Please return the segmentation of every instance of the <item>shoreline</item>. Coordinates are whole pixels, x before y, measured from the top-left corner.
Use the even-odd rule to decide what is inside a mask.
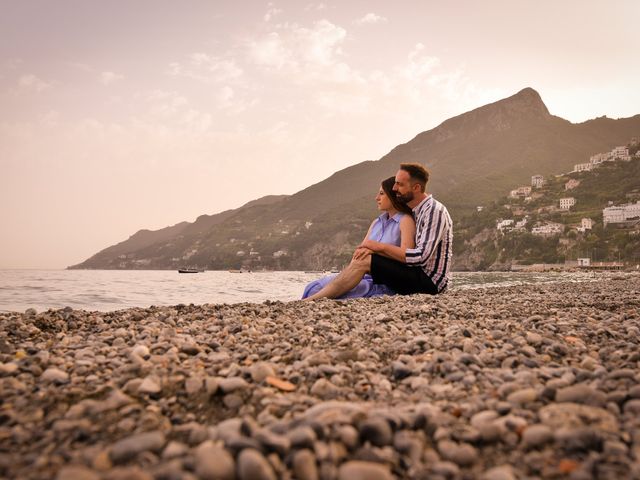
[[[21,313],[0,313],[0,475],[13,478],[108,479],[141,478],[381,478],[640,478],[640,275],[614,273],[593,282],[536,284],[478,289],[457,289],[441,296],[385,297],[344,301],[237,303],[135,308],[103,313],[66,309]]]

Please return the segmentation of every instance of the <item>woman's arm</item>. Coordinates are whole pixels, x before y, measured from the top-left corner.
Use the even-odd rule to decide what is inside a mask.
[[[376,253],[401,262],[406,264],[406,258],[405,253],[407,248],[414,248],[415,244],[415,223],[412,217],[406,214],[400,221],[401,245],[397,246],[390,244],[378,242],[370,240],[366,240],[359,246],[365,248],[366,248]]]

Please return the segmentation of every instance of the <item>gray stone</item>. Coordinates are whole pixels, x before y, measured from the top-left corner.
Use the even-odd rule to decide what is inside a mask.
[[[70,466],[65,466],[60,469],[56,477],[56,480],[100,480],[100,475],[92,470],[86,467],[77,465],[68,465]]]
[[[327,399],[334,398],[340,393],[340,388],[331,383],[330,381],[324,378],[319,378],[313,385],[310,390],[310,393],[323,399]]]
[[[40,379],[45,382],[57,384],[64,384],[69,382],[69,374],[59,369],[54,367],[50,367],[43,372]]]
[[[153,395],[161,392],[162,390],[159,379],[155,376],[147,376],[142,382],[138,388],[138,394],[148,394]]]
[[[259,451],[249,448],[242,450],[237,459],[237,472],[239,480],[276,480],[276,476],[271,466],[266,458]]]
[[[293,448],[313,448],[313,445],[317,438],[316,432],[311,427],[307,426],[301,426],[292,430],[287,433],[288,437]]]
[[[171,459],[177,457],[183,456],[189,451],[189,447],[185,444],[180,442],[174,441],[170,441],[163,450],[162,455],[162,459]]]
[[[516,480],[517,477],[514,474],[511,465],[500,465],[492,468],[484,472],[481,477],[482,480]]]
[[[536,448],[545,444],[553,440],[553,432],[551,428],[545,425],[539,424],[527,426],[522,435],[522,443],[525,448]]]
[[[573,403],[557,403],[545,406],[540,409],[538,413],[541,423],[555,429],[566,427],[570,428],[588,425],[600,429],[605,432],[618,433],[619,427],[616,417],[609,412],[601,408]]]
[[[190,377],[185,380],[185,389],[188,395],[193,395],[197,393],[200,392],[203,386],[203,379],[199,377]]]
[[[442,440],[438,442],[438,450],[442,456],[444,458],[453,462],[462,467],[468,466],[474,463],[478,456],[478,452],[473,446],[464,443],[458,444],[448,440]]]
[[[390,445],[393,439],[393,433],[388,421],[382,418],[376,417],[378,418],[370,418],[366,420],[360,425],[359,430],[360,439],[363,443],[367,441],[376,446],[380,447]]]
[[[339,467],[338,474],[338,480],[392,480],[393,476],[387,466],[379,463],[363,461],[353,460],[344,463]]]
[[[273,367],[269,364],[265,362],[257,362],[250,367],[250,373],[252,380],[256,383],[260,383],[264,381],[268,376],[275,376],[275,371]]]
[[[139,453],[149,451],[157,452],[161,450],[165,443],[165,437],[163,433],[159,431],[153,431],[134,435],[123,439],[110,446],[110,459],[115,463],[122,463],[127,461],[136,457]]]
[[[557,389],[555,399],[558,402],[570,402],[598,407],[605,405],[607,398],[606,394],[584,384],[579,384]]]
[[[294,476],[300,480],[319,480],[319,475],[315,457],[313,453],[308,449],[297,450],[295,454],[294,454],[292,463]]]
[[[218,385],[220,389],[224,394],[228,393],[245,390],[250,386],[242,377],[230,377],[228,378],[218,378]]]
[[[603,443],[603,436],[601,431],[588,427],[579,427],[575,428],[561,428],[556,431],[554,435],[556,443],[566,450],[572,452],[579,452],[593,450],[601,451]]]
[[[627,401],[624,405],[624,413],[636,416],[640,415],[640,399],[634,399]]]
[[[201,480],[233,480],[235,477],[235,461],[229,452],[221,446],[216,445],[210,441],[206,441],[195,449],[195,472]]]
[[[14,375],[19,370],[19,366],[15,363],[13,362],[9,362],[11,363],[0,363],[0,375]]]
[[[508,395],[507,400],[508,401],[513,404],[522,405],[533,402],[537,399],[537,393],[535,389],[531,388],[526,388],[515,391]]]

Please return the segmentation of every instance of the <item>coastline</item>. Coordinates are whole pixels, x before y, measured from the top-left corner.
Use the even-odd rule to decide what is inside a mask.
[[[610,275],[597,282],[540,284],[454,291],[441,296],[386,297],[345,301],[277,302],[138,308],[103,313],[72,310],[0,314],[0,383],[2,394],[0,475],[12,478],[118,479],[123,478],[466,478],[640,478],[640,275]]]

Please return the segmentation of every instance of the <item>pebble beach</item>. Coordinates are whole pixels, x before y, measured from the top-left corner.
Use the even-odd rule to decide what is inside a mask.
[[[396,478],[429,479],[640,479],[640,275],[619,273],[582,283],[554,283],[453,291],[437,297],[422,295],[336,301],[185,305],[129,309],[104,313],[67,309],[0,314],[0,478],[86,480],[296,479],[383,480]]]

